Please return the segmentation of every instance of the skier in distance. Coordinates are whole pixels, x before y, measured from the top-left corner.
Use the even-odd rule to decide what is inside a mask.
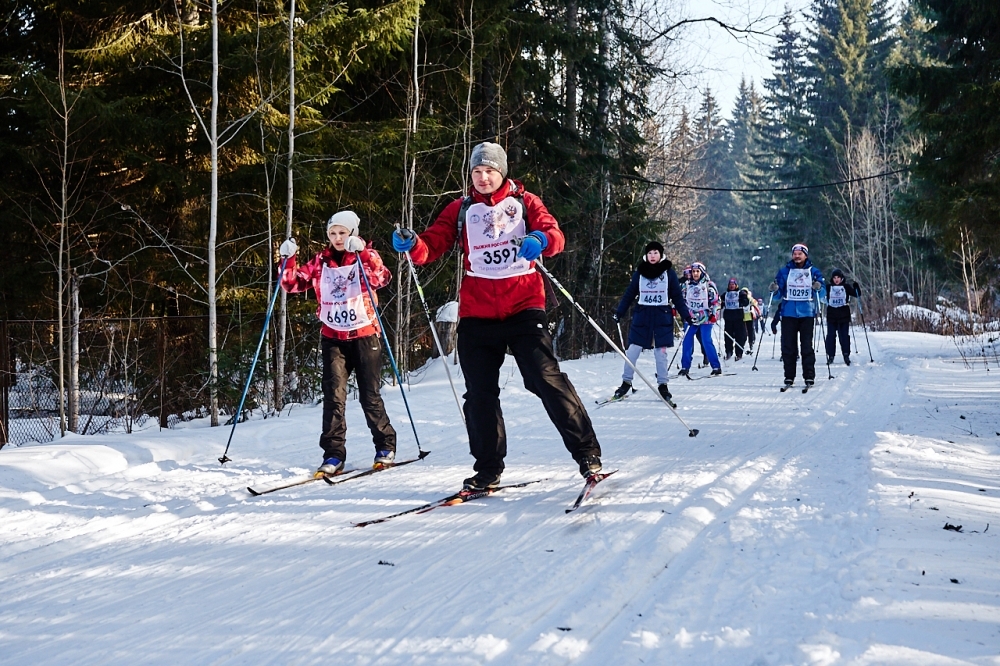
[[[657,387],[661,395],[669,401],[672,397],[668,389],[667,350],[674,345],[674,319],[671,302],[684,322],[689,322],[691,317],[684,301],[681,287],[671,262],[665,257],[663,245],[655,240],[646,244],[644,253],[612,317],[616,323],[624,317],[630,306],[635,305],[629,330],[627,356],[634,366],[643,349],[653,349],[656,366]],[[626,396],[632,388],[634,373],[632,366],[626,363],[623,370],[622,385],[614,392],[614,399],[620,399]]]
[[[831,272],[831,281],[827,288],[827,309],[826,313],[827,329],[825,342],[828,364],[832,364],[836,354],[836,344],[839,339],[845,365],[851,366],[850,356],[851,352],[850,329],[851,317],[850,304],[852,297],[856,295],[855,288],[847,286],[844,274],[838,267]]]
[[[792,246],[790,261],[777,272],[770,288],[776,300],[775,314],[771,325],[772,333],[777,334],[777,324],[781,322],[781,351],[784,373],[784,384],[789,387],[794,383],[800,348],[802,360],[802,375],[808,388],[815,383],[815,353],[812,341],[816,316],[818,315],[816,294],[824,287],[822,272],[810,263],[808,247],[801,242]]]
[[[685,332],[682,349],[681,369],[678,376],[688,376],[693,355],[694,339],[699,336],[707,359],[713,369],[710,375],[722,375],[721,365],[712,338],[712,329],[717,320],[716,314],[719,303],[717,287],[710,279],[704,264],[695,261],[691,266],[690,280],[684,285],[684,302],[691,316],[691,323]]]

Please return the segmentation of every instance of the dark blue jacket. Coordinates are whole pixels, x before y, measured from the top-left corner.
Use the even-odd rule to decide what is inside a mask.
[[[785,298],[789,271],[796,267],[793,261],[789,261],[786,265],[779,270],[775,278],[778,288],[776,296],[780,299],[775,317],[811,318],[816,316],[817,305],[816,300],[817,292],[810,287],[811,297],[810,301],[790,301]],[[820,270],[813,266],[808,257],[801,268],[810,269],[811,281],[818,282],[824,287],[824,279]]]
[[[656,347],[672,347],[674,340],[674,319],[670,302],[660,306],[635,305],[627,343],[640,345],[645,349]],[[635,302],[640,290],[640,279],[658,279],[666,272],[668,281],[668,297],[684,321],[690,321],[690,314],[685,303],[678,279],[669,260],[664,260],[656,264],[650,264],[644,259],[639,264],[616,310],[618,318],[624,317],[631,305]]]

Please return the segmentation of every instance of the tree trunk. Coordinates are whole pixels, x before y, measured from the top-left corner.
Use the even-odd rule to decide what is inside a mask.
[[[499,137],[498,111],[496,101],[496,86],[493,63],[487,58],[482,61],[481,66],[480,84],[482,113],[479,132],[481,140],[497,141]]]
[[[211,199],[210,204],[210,223],[208,245],[208,307],[209,315],[208,328],[210,409],[211,413],[210,426],[219,426],[218,383],[217,299],[216,270],[216,254],[218,211],[218,133],[217,129],[219,97],[218,80],[218,0],[212,0],[212,65],[211,86],[212,94],[210,126]]]
[[[68,218],[69,196],[68,187],[69,163],[69,108],[66,91],[64,64],[64,39],[61,21],[58,60],[58,73],[63,131],[60,159],[60,193],[59,218],[60,234],[58,256],[58,300],[57,308],[59,352],[59,397],[60,431],[61,436],[65,436],[67,424],[66,419],[65,390],[65,365],[64,305],[65,287],[64,261],[67,272],[70,264],[68,242]]]
[[[292,238],[292,226],[294,207],[294,179],[295,105],[295,68],[294,27],[296,4],[295,0],[291,0],[289,16],[289,115],[286,204],[286,219],[285,238]],[[283,407],[285,367],[285,357],[287,326],[287,294],[283,291],[281,295],[275,358],[274,402],[276,411],[280,412]],[[279,283],[275,288],[281,288]]]
[[[565,54],[565,110],[566,128],[574,135],[577,131],[577,88],[575,54]],[[577,0],[570,0],[567,6],[567,18],[566,22],[568,35],[576,37],[578,28],[578,9]]]
[[[79,280],[75,270],[70,273],[70,320],[69,343],[68,412],[68,430],[79,434],[80,392],[79,376],[80,362],[80,347],[79,343],[80,327]]]

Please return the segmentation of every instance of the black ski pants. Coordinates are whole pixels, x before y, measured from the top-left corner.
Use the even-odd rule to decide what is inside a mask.
[[[321,340],[323,367],[322,385],[323,393],[323,431],[319,441],[325,458],[335,457],[346,461],[346,426],[345,413],[348,381],[351,371],[355,373],[359,398],[369,428],[371,432],[376,451],[396,449],[396,433],[391,425],[380,394],[381,378],[381,342],[377,334],[345,341],[336,340],[323,336]]]
[[[743,320],[743,309],[737,310],[723,310],[725,336],[725,349],[726,357],[731,356],[734,350],[734,345],[737,358],[742,357],[746,343],[747,333]]]
[[[748,343],[748,349],[751,351],[756,341],[756,320],[751,319],[744,321]]]
[[[567,376],[561,372],[553,351],[544,311],[530,308],[503,320],[462,318],[458,326],[458,354],[466,384],[464,410],[472,455],[475,459],[474,471],[502,473],[507,449],[506,432],[499,397],[500,391],[499,376],[508,348],[514,357],[523,379],[525,388],[540,398],[549,418],[560,434],[567,449],[576,461],[588,456],[600,456],[601,450],[589,416]]]
[[[799,356],[799,347],[801,347],[802,365],[802,375],[805,380],[815,380],[815,352],[813,346],[814,320],[811,316],[802,318],[781,316],[781,348],[785,380],[794,380],[796,376],[797,361]]]
[[[827,319],[827,332],[825,341],[827,356],[832,357],[836,355],[836,341],[839,337],[840,346],[844,357],[848,358],[851,352],[850,335],[850,320],[839,322],[834,322]]]

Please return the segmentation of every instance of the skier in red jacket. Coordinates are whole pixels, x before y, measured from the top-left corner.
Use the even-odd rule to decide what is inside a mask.
[[[376,450],[374,467],[391,465],[395,457],[396,433],[391,425],[380,394],[381,380],[381,352],[380,329],[373,302],[357,269],[359,257],[372,291],[385,286],[392,277],[378,253],[358,237],[360,218],[352,211],[341,211],[332,216],[326,225],[330,244],[305,265],[297,267],[295,257],[297,247],[293,239],[285,240],[279,254],[289,258],[280,282],[286,292],[295,293],[313,289],[319,304],[317,315],[321,322],[323,426],[320,442],[325,457],[316,474],[334,475],[343,470],[346,454],[346,429],[345,412],[348,376],[355,372],[359,397]]]
[[[476,474],[463,482],[466,489],[477,490],[498,487],[507,451],[505,428],[499,398],[499,372],[509,347],[529,391],[537,395],[585,478],[601,471],[600,446],[587,413],[567,376],[561,372],[554,354],[545,315],[545,294],[542,276],[533,265],[540,256],[553,257],[564,249],[565,239],[556,221],[539,198],[525,190],[521,182],[507,178],[507,156],[501,145],[485,142],[474,147],[470,162],[473,186],[468,196],[452,201],[420,236],[407,228],[393,232],[393,247],[400,252],[409,251],[415,264],[421,265],[437,260],[459,242],[462,249],[464,274],[459,297],[458,353],[466,383],[464,410]]]

